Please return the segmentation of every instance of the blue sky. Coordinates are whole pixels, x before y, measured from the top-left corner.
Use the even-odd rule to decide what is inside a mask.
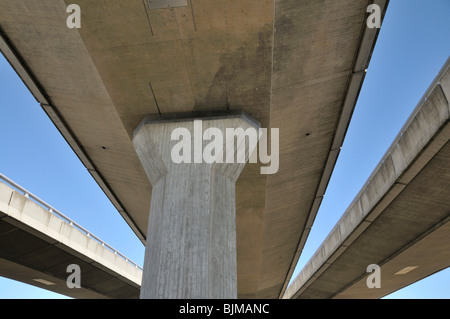
[[[295,274],[301,269],[320,245],[359,191],[443,65],[450,54],[450,0],[391,0],[390,4],[342,150],[311,233],[298,264]],[[139,264],[143,265],[144,247],[106,197],[7,62],[0,56],[0,172],[41,198]],[[390,295],[386,298],[450,298],[450,268]],[[64,298],[66,297],[0,277],[0,298]]]

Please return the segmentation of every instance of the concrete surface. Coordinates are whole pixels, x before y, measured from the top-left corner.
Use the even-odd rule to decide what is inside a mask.
[[[75,298],[89,299],[94,298],[138,298],[142,279],[142,271],[115,254],[109,249],[93,238],[87,235],[70,224],[4,183],[0,183],[0,276],[9,278]],[[71,273],[67,273],[67,267],[72,264],[79,265],[81,270],[81,289],[68,289],[66,281]],[[36,280],[44,280],[54,284],[48,285]]]
[[[186,7],[152,10],[142,0],[78,0],[82,13],[82,29],[68,29],[66,8],[72,1],[54,0],[0,0],[0,48],[97,182],[142,242],[146,243],[148,218],[152,188],[131,142],[133,131],[146,114],[220,110],[242,110],[259,121],[264,128],[280,128],[280,169],[276,175],[260,175],[259,164],[246,165],[236,184],[238,298],[277,298],[283,294],[311,228],[341,147],[379,30],[366,28],[367,6],[374,1],[335,0],[313,1],[281,0],[277,1],[261,0],[231,1],[227,0],[191,0]],[[376,1],[384,12],[389,1]]]
[[[450,142],[449,107],[450,59],[449,59],[387,152],[362,189],[329,235],[287,290],[283,298],[379,298],[384,296],[450,266],[450,234],[449,230],[450,210],[450,198],[448,194],[450,187]],[[381,289],[369,289],[366,284],[366,279],[370,274],[365,271],[370,264],[381,265]],[[411,271],[405,274],[397,274],[408,267],[413,267]]]

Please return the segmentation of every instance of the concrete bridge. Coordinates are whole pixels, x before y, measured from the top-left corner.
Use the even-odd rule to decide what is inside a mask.
[[[67,8],[73,1],[53,0],[0,0],[0,49],[107,196],[147,248],[143,277],[153,261],[163,267],[157,275],[165,284],[161,297],[209,297],[215,294],[207,287],[193,287],[187,281],[204,282],[220,278],[207,253],[217,251],[208,247],[227,250],[226,264],[231,275],[229,297],[252,298],[278,298],[283,296],[313,223],[338,156],[380,29],[366,27],[367,7],[374,3],[380,5],[382,17],[389,1],[310,1],[284,0],[278,1],[256,0],[240,1],[218,0],[171,1],[169,7],[159,8],[153,1],[131,0],[77,0],[81,13],[81,28],[68,29]],[[158,226],[149,220],[151,207],[161,205],[165,201],[171,205],[180,197],[169,199],[159,196],[153,191],[157,183],[166,183],[173,173],[152,180],[153,169],[144,160],[151,150],[151,142],[133,143],[134,132],[145,116],[154,115],[164,119],[178,113],[207,113],[244,111],[264,128],[279,128],[280,170],[274,175],[260,175],[261,163],[245,165],[240,174],[226,176],[225,184],[211,193],[229,188],[226,205],[214,206],[231,218],[227,239],[214,244],[206,234],[214,230],[214,217],[221,212],[204,212],[211,226],[196,224],[206,219],[195,219],[190,212],[172,211],[162,215],[161,225],[167,222],[164,235],[179,240],[173,247],[183,247],[172,255],[156,253],[170,250],[148,231]],[[183,225],[193,225],[204,235],[192,237]],[[196,209],[213,200],[214,196],[188,206]],[[202,268],[182,256],[192,256],[201,260]],[[158,140],[151,156],[162,156],[158,147]],[[170,266],[182,272],[166,274],[165,269]],[[143,281],[143,291],[152,286],[150,279]],[[192,287],[192,291],[180,292],[179,286]],[[197,189],[189,186],[180,189],[188,193]],[[210,171],[215,179],[220,172]],[[204,249],[189,251],[194,246]]]
[[[0,276],[12,279],[75,298],[89,299],[94,298],[118,298],[122,299],[139,298],[140,287],[142,279],[142,268],[137,265],[103,241],[25,189],[16,184],[0,173]],[[72,272],[67,266],[74,265],[79,266],[81,276],[80,280],[81,288],[70,288],[67,284],[68,279]]]
[[[364,186],[326,239],[287,290],[284,298],[314,299],[321,298],[380,298],[450,266],[450,199],[448,195],[450,187],[450,105],[450,57],[439,74],[415,109],[413,113]],[[367,278],[372,274],[366,272],[369,265],[376,265],[380,267],[380,287],[368,289]]]
[[[219,0],[171,1],[163,8],[154,1],[78,0],[83,27],[70,29],[67,24],[69,0],[0,0],[0,49],[34,96],[113,204],[146,247],[141,298],[274,298],[301,296],[304,291],[303,280],[312,286],[336,267],[376,225],[391,225],[390,214],[381,209],[407,196],[415,196],[415,180],[427,175],[428,167],[446,153],[436,149],[425,169],[418,171],[422,152],[431,152],[423,142],[435,137],[412,130],[411,141],[405,137],[396,141],[414,152],[397,162],[398,151],[390,155],[361,196],[374,191],[374,196],[357,198],[346,216],[353,221],[335,229],[344,229],[337,239],[332,234],[324,252],[285,295],[286,290],[319,208],[343,142],[380,29],[366,27],[367,9],[370,4],[379,5],[383,17],[389,1],[349,0],[336,1],[258,0],[239,1]],[[279,128],[279,171],[272,175],[260,174],[260,164],[176,166],[168,159],[168,130],[173,127],[190,128],[194,119],[211,120],[210,126]],[[388,265],[387,258],[406,245],[433,228],[444,229],[445,213],[439,205],[435,216],[413,229],[405,228],[406,236],[387,249],[381,247],[373,263]],[[311,296],[336,297],[346,291],[353,297],[348,287],[365,274],[359,270],[345,275],[336,285]],[[411,209],[418,209],[434,196],[442,196],[429,184],[429,195]],[[433,117],[426,117],[433,129],[424,131],[431,134],[440,132]],[[427,97],[441,103],[439,94],[432,90]],[[438,84],[447,99],[446,85]],[[390,227],[378,230],[382,232],[395,232]],[[445,182],[445,174],[434,179]],[[427,267],[424,274],[439,267]]]

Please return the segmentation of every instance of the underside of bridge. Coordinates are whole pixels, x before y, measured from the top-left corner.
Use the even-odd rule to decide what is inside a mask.
[[[293,282],[285,294],[284,298],[315,299],[332,298],[341,299],[364,298],[371,299],[380,298],[440,271],[450,266],[450,199],[448,195],[450,187],[450,58],[420,102],[403,128],[362,189],[317,251]],[[379,287],[370,289],[367,281],[373,270],[367,270],[369,265],[376,265],[379,269]]]
[[[36,202],[30,194],[26,196],[3,181],[3,175],[0,174],[0,276],[8,278],[74,298],[85,299],[98,299],[109,298],[132,299],[139,298],[140,286],[142,275],[141,270],[132,265],[110,248],[91,234],[87,234],[70,220],[57,215]],[[79,266],[79,281],[76,289],[67,283],[72,283],[71,276],[73,272],[69,266]]]
[[[132,143],[133,132],[147,114],[164,115],[181,112],[242,110],[257,120],[263,128],[279,128],[279,171],[272,175],[260,175],[260,164],[247,164],[236,183],[237,288],[239,298],[277,298],[283,295],[312,226],[341,147],[370,59],[379,30],[366,28],[367,6],[375,2],[385,12],[388,1],[325,0],[321,1],[271,0],[199,0],[179,1],[182,5],[165,8],[153,8],[154,1],[130,0],[77,0],[81,10],[81,29],[69,29],[66,24],[68,5],[73,1],[53,0],[0,0],[0,49],[105,193],[142,242],[146,240],[152,188]]]

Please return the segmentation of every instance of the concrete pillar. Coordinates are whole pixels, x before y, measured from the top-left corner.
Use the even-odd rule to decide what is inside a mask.
[[[258,124],[241,114],[231,116],[194,119],[158,120],[146,119],[138,128],[133,139],[134,146],[153,187],[152,194],[141,293],[141,297],[154,299],[163,298],[191,298],[195,299],[208,298],[237,298],[236,233],[235,200],[235,183],[243,168],[254,145],[246,145],[244,137],[246,133],[257,132]],[[237,138],[231,140],[227,134],[226,129],[243,128],[237,131]],[[235,154],[233,163],[220,163],[221,158],[226,162],[226,155],[230,156],[232,149]],[[236,154],[245,150],[244,160],[237,161]],[[184,155],[184,162],[178,163],[180,159],[176,155]],[[220,137],[216,133],[222,131],[223,143]],[[180,145],[189,145],[190,147],[180,148]],[[212,154],[212,159],[203,155]],[[210,151],[215,144],[215,151]]]

